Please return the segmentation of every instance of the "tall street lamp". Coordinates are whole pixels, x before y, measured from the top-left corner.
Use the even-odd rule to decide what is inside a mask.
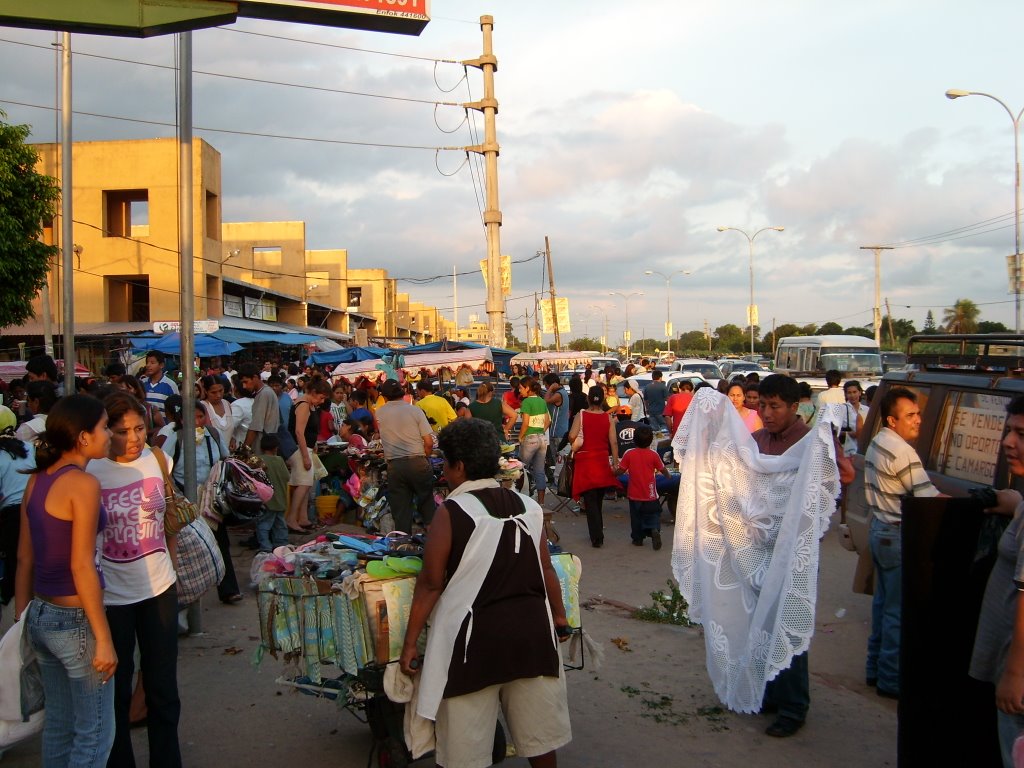
[[[1020,283],[1021,279],[1021,173],[1019,142],[1021,120],[1024,115],[1024,108],[1015,116],[1009,106],[996,96],[987,93],[954,89],[948,89],[945,94],[947,98],[953,100],[961,97],[977,95],[989,98],[1000,104],[1006,111],[1012,121],[1014,133],[1014,215],[1015,246],[1013,260],[1013,290],[1015,297],[1015,332],[1020,334],[1022,321]]]
[[[607,313],[603,307],[597,304],[593,304],[589,306],[602,314],[603,321],[601,341],[602,341],[602,353],[607,355],[607,323],[608,325]]]
[[[759,229],[752,235],[741,229],[734,227],[720,226],[716,229],[720,232],[729,231],[736,231],[742,234],[748,239],[749,251],[749,268],[750,302],[748,309],[748,323],[750,327],[750,351],[752,358],[755,353],[754,347],[755,339],[754,327],[756,323],[756,306],[754,302],[754,273],[753,269],[754,239],[761,233],[770,230],[780,232],[784,231],[784,226],[770,226]]]
[[[610,292],[609,295],[614,296],[619,296],[624,299],[625,311],[625,324],[626,328],[625,332],[626,350],[625,349],[626,360],[628,361],[630,356],[631,336],[629,320],[629,315],[628,302],[631,297],[642,296],[645,294],[642,292],[633,292],[626,294],[619,292]]]
[[[671,322],[670,305],[670,282],[672,277],[679,274],[686,275],[691,274],[689,270],[678,270],[667,275],[658,271],[650,270],[645,270],[645,275],[656,275],[664,279],[666,283],[666,313],[665,334],[667,339],[668,351],[672,352],[672,341],[673,331]]]

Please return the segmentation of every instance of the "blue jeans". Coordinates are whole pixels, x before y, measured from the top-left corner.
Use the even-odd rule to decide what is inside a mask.
[[[648,418],[650,427],[656,432],[659,431],[667,431],[667,424],[662,413],[655,414],[648,412]]]
[[[775,679],[767,683],[763,703],[776,706],[779,717],[787,717],[802,722],[806,719],[810,702],[808,653],[804,652],[794,657],[789,667],[779,672]]]
[[[1024,733],[1024,716],[1005,713],[997,710],[997,724],[1002,760],[1004,768],[1015,768],[1012,757],[1013,745],[1017,738]]]
[[[546,448],[541,434],[526,435],[519,448],[519,457],[524,466],[525,470],[529,472],[537,492],[546,490],[547,481],[545,471],[545,464]]]
[[[634,542],[642,542],[645,537],[660,530],[660,514],[661,508],[657,500],[643,501],[629,499],[629,504],[631,531],[631,537]]]
[[[882,522],[873,516],[869,528],[869,540],[876,577],[872,608],[872,627],[868,642],[866,677],[876,678],[879,689],[892,693],[900,693],[899,659],[901,630],[901,589],[902,565],[900,527]]]
[[[256,526],[256,537],[259,551],[272,551],[274,547],[286,545],[288,541],[287,529],[284,520],[284,512],[275,512],[264,508]]]
[[[26,629],[39,663],[46,702],[42,747],[43,765],[82,768],[89,766],[105,766],[114,740],[114,684],[103,684],[101,676],[93,668],[92,663],[96,648],[96,640],[83,609],[57,606],[36,598],[29,606]]]

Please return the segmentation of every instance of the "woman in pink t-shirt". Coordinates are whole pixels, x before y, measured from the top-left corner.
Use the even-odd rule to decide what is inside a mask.
[[[727,394],[747,428],[752,433],[762,428],[763,425],[759,416],[756,411],[748,408],[744,405],[745,399],[745,390],[743,384],[737,382],[733,382],[728,386]]]

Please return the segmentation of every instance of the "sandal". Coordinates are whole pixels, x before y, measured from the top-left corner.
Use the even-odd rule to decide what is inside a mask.
[[[240,603],[244,599],[242,594],[237,593],[227,597],[221,598],[221,602],[227,605],[231,605]]]

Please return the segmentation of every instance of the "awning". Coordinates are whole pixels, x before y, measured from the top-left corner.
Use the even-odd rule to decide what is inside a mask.
[[[243,349],[239,343],[218,338],[216,334],[196,334],[194,338],[194,353],[202,357],[207,357],[228,355]],[[134,338],[130,340],[133,350],[138,351],[148,351],[153,350],[172,355],[181,355],[181,345],[180,334],[176,332],[158,337]]]
[[[378,359],[372,359],[339,364],[332,372],[332,378],[343,378],[351,382],[360,377],[364,377],[376,381],[386,377],[386,372],[375,367],[381,361]]]
[[[371,346],[364,347],[352,347],[340,349],[333,351],[313,353],[310,357],[315,364],[333,364],[348,363],[369,360],[378,360],[393,353],[389,350]]]
[[[446,368],[456,372],[460,367],[467,366],[471,369],[477,369],[485,363],[494,362],[489,347],[447,352],[410,353],[408,349],[401,352],[401,370],[408,372],[416,372],[424,370],[433,375]]]
[[[24,378],[26,374],[26,361],[12,361],[8,362],[0,362],[0,380],[8,382],[18,379]],[[83,365],[76,362],[75,367],[75,375],[79,377],[87,377],[92,375],[91,371]],[[63,372],[63,360],[55,360],[59,371]]]
[[[562,352],[548,351],[531,353],[521,353],[511,358],[511,364],[528,364],[552,366],[563,368],[585,365],[592,360],[591,356],[580,352],[570,351]]]

